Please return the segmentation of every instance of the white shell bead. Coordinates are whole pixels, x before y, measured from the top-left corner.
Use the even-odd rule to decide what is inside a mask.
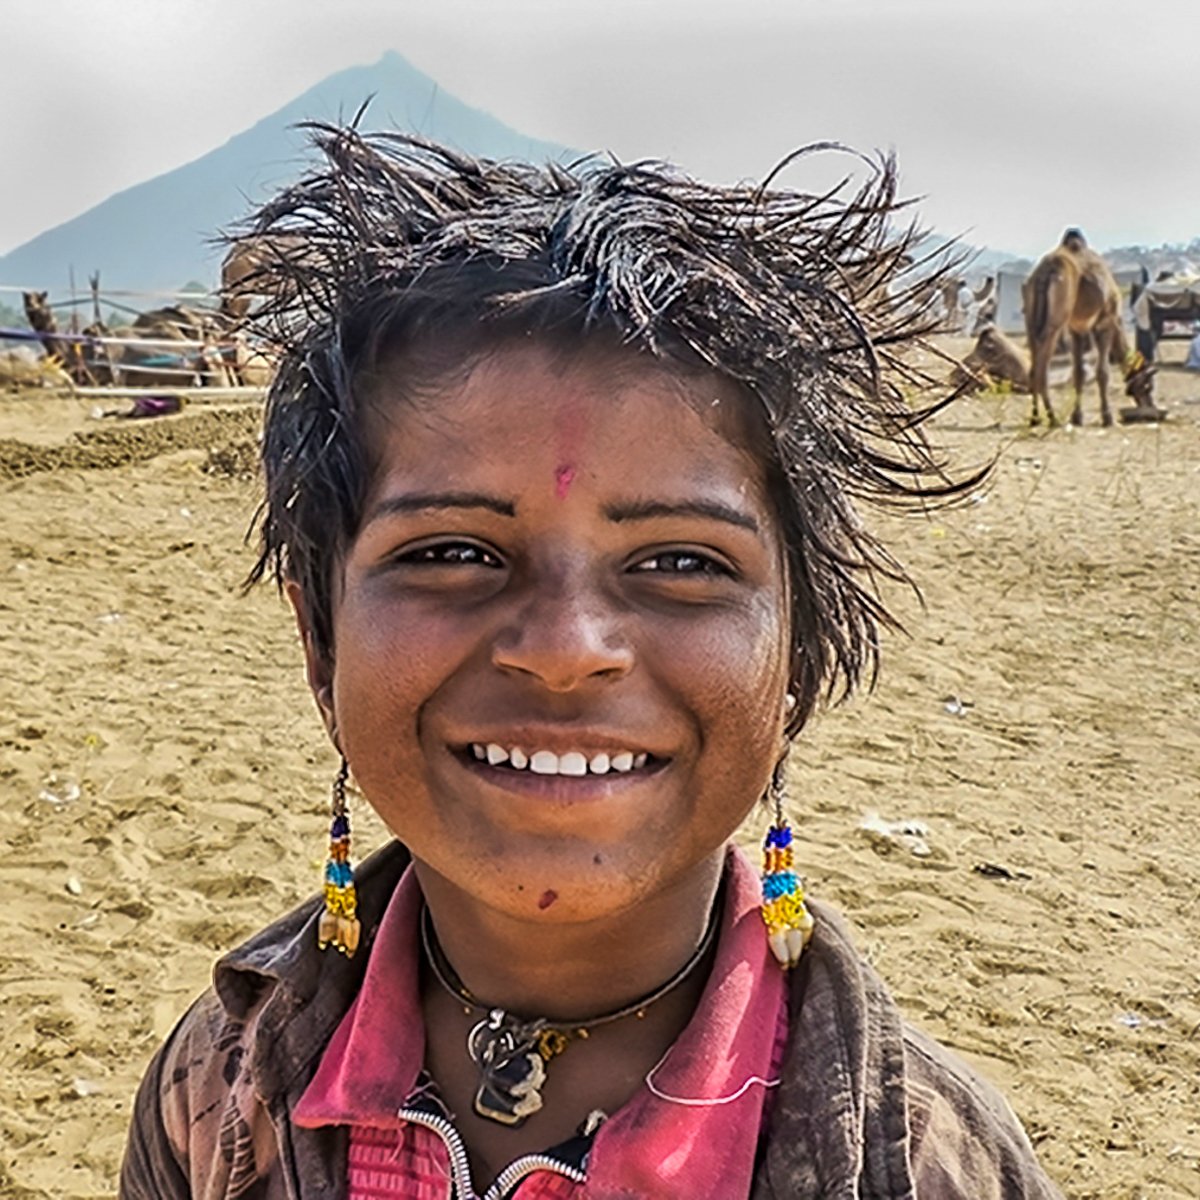
[[[768,940],[770,948],[774,956],[782,965],[787,966],[792,965],[789,953],[787,931],[780,930],[769,935]]]

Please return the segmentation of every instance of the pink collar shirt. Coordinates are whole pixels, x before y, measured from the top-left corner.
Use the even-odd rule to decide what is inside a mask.
[[[748,1196],[771,1089],[777,1084],[787,1033],[787,980],[768,950],[759,908],[758,877],[742,853],[731,847],[726,861],[724,899],[713,968],[693,1017],[641,1088],[590,1136],[511,1164],[484,1193],[485,1200],[609,1200],[654,1197]],[[425,1044],[419,994],[421,892],[411,867],[397,885],[373,944],[361,990],[332,1037],[292,1118],[299,1126],[349,1126],[348,1200],[477,1200],[462,1144],[423,1069]]]

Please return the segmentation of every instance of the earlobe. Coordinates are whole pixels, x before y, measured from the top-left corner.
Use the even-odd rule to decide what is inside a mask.
[[[307,681],[332,742],[340,752],[333,695],[332,663],[318,647],[301,588],[295,581],[287,581],[285,591],[292,608],[304,652]]]

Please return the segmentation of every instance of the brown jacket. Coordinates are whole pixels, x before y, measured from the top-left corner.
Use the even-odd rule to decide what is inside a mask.
[[[855,951],[839,918],[816,902],[816,932],[794,979],[788,1054],[751,1200],[1054,1200],[1061,1195],[1041,1172],[1024,1132],[1000,1096],[939,1045],[906,1026],[881,981]],[[346,1132],[295,1128],[289,1119],[332,1033],[358,990],[368,952],[351,959],[316,949],[319,900],[312,900],[219,961],[213,987],[198,1000],[153,1059],[138,1092],[120,1184],[121,1200],[342,1200],[346,1190]],[[373,855],[356,872],[366,951],[409,855],[395,842]]]

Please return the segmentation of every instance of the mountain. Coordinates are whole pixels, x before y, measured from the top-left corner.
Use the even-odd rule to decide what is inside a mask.
[[[197,160],[114,195],[74,219],[45,232],[0,257],[0,281],[44,288],[61,295],[73,265],[77,286],[86,290],[88,274],[100,270],[101,288],[170,291],[193,279],[215,285],[222,252],[208,240],[243,216],[258,201],[299,175],[305,160],[304,137],[292,127],[303,119],[349,120],[367,98],[373,96],[363,128],[401,127],[475,155],[540,161],[578,157],[577,151],[524,136],[488,114],[464,105],[394,52],[388,52],[375,64],[336,72],[282,108]]]

